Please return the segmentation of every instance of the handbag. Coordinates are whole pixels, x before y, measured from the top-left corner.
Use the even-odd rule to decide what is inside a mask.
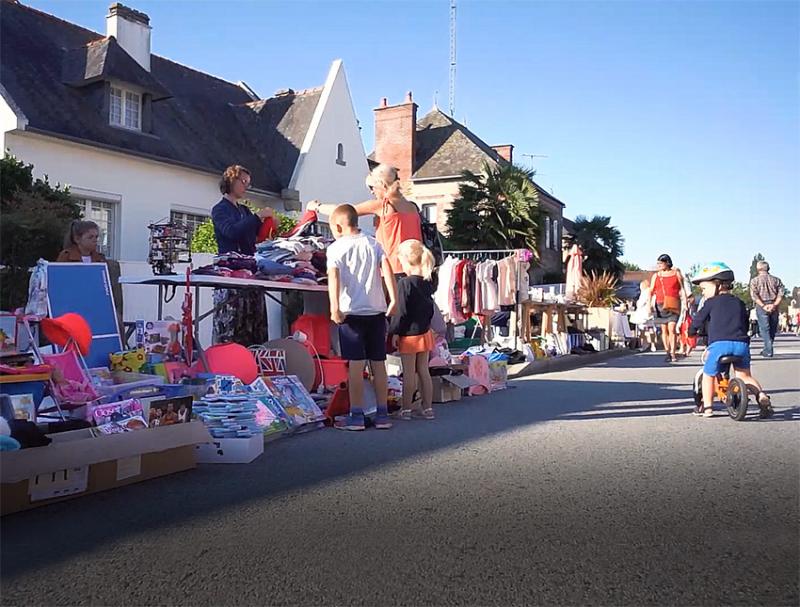
[[[659,275],[659,279],[663,296],[663,302],[661,306],[659,306],[660,310],[668,314],[679,314],[681,310],[680,298],[678,297],[666,294],[663,284],[663,279]]]

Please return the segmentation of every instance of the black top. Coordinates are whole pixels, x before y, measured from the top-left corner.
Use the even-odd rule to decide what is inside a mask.
[[[434,309],[433,295],[434,291],[432,282],[418,276],[408,276],[400,279],[398,283],[398,306],[396,315],[392,317],[389,328],[389,333],[400,336],[410,336],[423,335],[430,330]]]
[[[234,252],[246,255],[254,255],[257,236],[263,222],[256,216],[243,204],[237,205],[223,197],[221,201],[212,208],[212,218],[215,238],[217,242],[219,254]]]
[[[708,299],[693,319],[689,331],[689,336],[693,336],[702,331],[707,322],[706,332],[709,344],[719,341],[735,341],[749,343],[750,339],[747,333],[748,329],[748,314],[744,303],[739,298],[727,293],[723,293]]]

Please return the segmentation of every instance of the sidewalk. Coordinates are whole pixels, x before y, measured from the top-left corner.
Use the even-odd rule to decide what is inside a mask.
[[[639,353],[639,350],[633,350],[625,348],[620,348],[582,355],[571,354],[555,358],[538,360],[534,362],[509,365],[508,370],[508,378],[513,379],[538,374],[565,371],[587,366],[628,355]]]

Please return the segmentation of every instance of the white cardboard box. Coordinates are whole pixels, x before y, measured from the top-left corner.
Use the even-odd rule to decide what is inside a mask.
[[[253,461],[264,452],[264,438],[262,434],[256,434],[249,438],[240,438],[212,439],[210,443],[196,445],[197,462],[202,464],[249,463]]]

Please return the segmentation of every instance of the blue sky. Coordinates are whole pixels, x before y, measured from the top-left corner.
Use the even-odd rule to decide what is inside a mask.
[[[667,251],[681,268],[707,260],[726,260],[740,276],[746,276],[753,254],[762,252],[787,285],[800,285],[797,237],[800,194],[800,5],[795,1],[635,2],[483,2],[458,0],[458,68],[455,116],[489,144],[514,143],[517,162],[530,166],[529,153],[548,156],[534,159],[539,182],[567,204],[566,216],[608,214],[626,237],[625,258],[649,269],[659,254]],[[432,107],[437,90],[440,107],[448,108],[449,1],[401,2],[318,2],[130,0],[125,3],[151,16],[154,53],[233,81],[244,80],[263,97],[282,87],[302,88],[320,85],[333,58],[344,60],[367,151],[373,148],[372,110],[383,95],[395,104],[411,89],[423,115]],[[27,4],[104,33],[108,1],[27,0]]]

